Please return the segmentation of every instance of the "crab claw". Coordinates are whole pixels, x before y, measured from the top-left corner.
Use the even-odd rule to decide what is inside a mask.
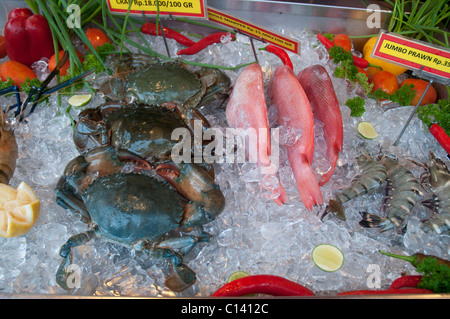
[[[188,288],[194,284],[196,280],[196,275],[193,270],[183,263],[179,263],[179,264],[172,262],[172,266],[175,274],[171,276],[166,278],[165,283],[166,287],[176,292],[180,292]]]
[[[212,178],[201,166],[192,163],[186,164],[165,163],[156,166],[156,172],[162,177],[190,202],[185,206],[185,210],[181,226],[192,227],[205,224],[215,219],[221,213],[224,208],[225,202],[224,196],[218,186],[214,182]]]
[[[101,174],[98,176],[104,176],[120,172],[127,162],[132,162],[135,164],[135,170],[151,170],[152,168],[148,162],[140,156],[134,153],[124,149],[117,150],[112,146],[101,146],[103,147],[98,147],[86,153],[84,157],[89,165],[87,169],[88,174],[89,173]]]

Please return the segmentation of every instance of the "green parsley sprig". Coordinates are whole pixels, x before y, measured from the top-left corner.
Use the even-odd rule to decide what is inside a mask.
[[[417,111],[418,116],[427,127],[430,127],[434,123],[435,123],[442,127],[447,134],[450,135],[450,100],[441,99],[435,104],[430,104],[419,107]]]
[[[383,255],[407,261],[413,266],[415,267],[418,272],[424,274],[418,286],[418,288],[431,290],[436,293],[450,293],[450,261],[445,259],[430,255],[426,255],[421,253],[416,253],[410,256],[397,255],[379,250]]]
[[[365,112],[365,101],[362,97],[358,96],[355,97],[346,101],[345,105],[349,107],[351,111],[350,116],[355,117],[361,117]]]
[[[418,288],[428,289],[436,293],[450,293],[450,267],[439,263],[437,258],[430,258],[432,257],[424,259],[418,264],[416,268],[418,272],[423,274],[422,278],[418,285]]]
[[[402,106],[406,106],[410,104],[415,95],[415,90],[413,89],[413,85],[405,85],[401,87],[395,92],[393,94],[389,94],[379,89],[373,92],[373,83],[370,83],[366,75],[358,70],[358,68],[354,65],[352,53],[338,46],[334,46],[329,49],[329,55],[337,65],[334,72],[335,77],[349,80],[352,84],[359,85],[363,90],[365,95],[378,101],[387,100],[397,103]],[[346,102],[345,104],[352,109],[351,116],[358,117],[362,116],[365,112],[365,106],[364,99],[356,97]]]

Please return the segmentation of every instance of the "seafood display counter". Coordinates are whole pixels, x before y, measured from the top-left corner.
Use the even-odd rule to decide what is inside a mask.
[[[438,110],[449,110],[445,86],[434,82],[428,89],[436,95],[426,105],[439,105],[430,124],[424,112],[409,119],[417,102],[398,84],[419,77],[406,70],[394,75],[397,90],[373,96],[376,74],[382,72],[371,64],[356,70],[357,61],[365,62],[367,41],[389,27],[392,10],[383,0],[357,6],[351,1],[208,1],[207,5],[224,19],[261,30],[259,38],[212,21],[162,17],[111,15],[105,1],[89,1],[84,11],[96,18],[81,28],[69,27],[69,18],[49,24],[54,35],[59,34],[62,50],[56,60],[69,58],[68,76],[56,79],[50,69],[63,66],[45,57],[30,66],[38,82],[13,89],[6,76],[22,75],[22,69],[4,69],[5,62],[12,61],[13,50],[1,59],[2,103],[1,163],[5,179],[1,185],[0,252],[0,297],[101,297],[204,298],[250,294],[342,298],[346,295],[394,297],[449,298],[446,294],[425,285],[428,269],[443,267],[435,288],[449,287],[449,159],[446,151],[427,126],[438,121]],[[46,18],[67,14],[52,1],[2,1],[0,20],[7,43],[12,10],[28,6],[40,9]],[[111,39],[108,49],[96,50],[86,28],[102,30],[104,36]],[[299,45],[295,50],[283,49],[270,41],[270,37]],[[75,49],[79,55],[81,86],[69,75],[76,70]],[[351,36],[347,52],[337,42],[337,35]],[[155,31],[154,22],[163,24],[163,36]],[[58,81],[69,85],[57,91]],[[208,42],[197,50],[192,49],[202,41]]]

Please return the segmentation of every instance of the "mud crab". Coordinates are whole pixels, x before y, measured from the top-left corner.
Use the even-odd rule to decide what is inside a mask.
[[[81,112],[74,133],[74,141],[77,148],[81,153],[102,145],[112,145],[118,148],[126,149],[139,155],[147,159],[151,157],[159,159],[169,159],[172,148],[178,141],[171,139],[171,135],[174,129],[182,127],[190,130],[189,122],[184,120],[180,114],[175,104],[166,103],[163,105],[127,104],[112,102],[108,102],[93,109],[87,109]]]
[[[91,150],[69,162],[55,189],[58,204],[80,215],[89,227],[88,231],[70,237],[61,248],[60,254],[63,259],[56,275],[57,283],[65,289],[71,288],[68,282],[72,260],[72,248],[84,244],[94,237],[99,237],[126,247],[143,251],[151,257],[168,259],[171,263],[174,273],[167,277],[166,286],[175,291],[182,291],[195,283],[195,272],[183,263],[183,257],[199,242],[207,242],[210,236],[201,230],[201,226],[215,219],[224,208],[224,196],[209,174],[197,164],[175,164],[171,162],[160,163],[154,169],[157,177],[146,173],[153,170],[153,166],[141,157],[127,150],[117,150],[111,146],[102,146]],[[185,235],[181,237],[173,237],[169,232],[173,230],[181,230],[190,231],[198,229],[200,235]],[[157,178],[159,176],[168,182],[173,188]],[[132,169],[124,170],[131,163]]]
[[[179,61],[161,61],[157,58],[139,54],[126,55],[115,64],[115,75],[103,83],[100,89],[106,98],[115,101],[120,100],[129,103],[135,103],[154,105],[161,105],[168,102],[177,104],[182,113],[183,117],[190,119],[194,116],[201,117],[196,107],[205,105],[228,94],[231,90],[229,77],[219,69],[203,67],[197,71],[192,71],[183,63]]]

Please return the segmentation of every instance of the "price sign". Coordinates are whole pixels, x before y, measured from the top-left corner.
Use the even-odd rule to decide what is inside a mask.
[[[208,7],[208,19],[231,28],[236,29],[240,31],[245,34],[261,39],[265,41],[281,47],[296,54],[300,54],[300,43],[295,40],[273,32],[249,22],[225,13],[210,7]]]
[[[159,6],[159,15],[167,15],[188,17],[195,18],[207,18],[207,9],[206,0],[176,0],[172,1],[166,0],[132,0],[130,14],[142,15],[143,13],[147,15],[157,15]],[[123,14],[127,13],[130,4],[130,0],[107,0],[107,2],[110,12]]]
[[[439,82],[445,83],[449,83],[450,79],[450,53],[449,49],[428,44],[422,41],[408,38],[395,34],[385,32],[381,32],[379,36],[372,52],[372,57],[384,59],[412,70],[419,70]]]

